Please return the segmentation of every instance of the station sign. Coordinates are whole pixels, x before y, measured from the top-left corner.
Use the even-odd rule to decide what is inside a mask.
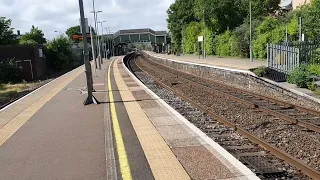
[[[72,39],[75,41],[82,41],[83,37],[82,39],[82,35],[75,34],[77,35],[72,35]],[[90,41],[91,39],[91,38],[90,34],[87,34],[87,40]]]
[[[203,42],[203,36],[199,36],[198,38],[198,42]]]

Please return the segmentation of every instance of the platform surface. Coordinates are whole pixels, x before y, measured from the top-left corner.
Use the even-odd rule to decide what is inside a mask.
[[[253,173],[219,146],[189,123],[149,90],[135,79],[127,70],[122,62],[122,57],[118,57],[103,63],[102,70],[97,70],[97,76],[93,77],[95,90],[94,95],[101,104],[84,106],[83,102],[87,95],[85,88],[86,82],[84,70],[82,66],[64,75],[47,85],[0,111],[0,179],[122,179],[162,179],[166,180],[175,179],[258,179]]]
[[[155,53],[156,52],[145,51],[146,53],[151,55],[165,58],[170,59],[181,61],[194,63],[206,65],[222,67],[227,68],[242,70],[247,70],[261,66],[267,66],[267,61],[259,60],[255,60],[251,63],[249,59],[231,58],[220,58],[212,56],[208,56],[204,59],[201,57],[193,55],[179,55],[181,56],[163,54]]]

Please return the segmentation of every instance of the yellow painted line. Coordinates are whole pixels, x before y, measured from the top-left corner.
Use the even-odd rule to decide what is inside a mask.
[[[111,80],[110,76],[111,68],[112,63],[110,63],[108,71],[108,89],[109,93],[110,109],[113,126],[114,133],[116,142],[117,152],[119,160],[121,174],[123,180],[132,180],[132,177],[130,167],[128,161],[127,155],[124,144],[122,136],[118,118],[117,119],[117,114],[114,101],[114,97],[112,91]]]
[[[114,71],[113,73],[118,89],[121,89],[120,94],[125,106],[129,118],[138,138],[147,160],[154,177],[157,180],[190,180],[189,176],[168,145],[154,126],[149,118],[139,104],[124,81],[121,75],[127,74],[123,67],[116,61],[113,65]]]
[[[71,73],[69,77],[65,78],[62,78],[65,80],[61,80],[62,82],[55,87],[51,89],[51,90],[36,101],[31,104],[25,109],[1,128],[0,129],[0,147],[17,131],[44,105],[59,92],[74,79],[81,74],[84,70],[83,68],[80,68],[76,71]]]

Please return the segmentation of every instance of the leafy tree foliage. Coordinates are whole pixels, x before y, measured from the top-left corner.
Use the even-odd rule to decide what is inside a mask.
[[[23,36],[22,37],[20,40],[20,44],[22,43],[29,42],[33,42],[33,41],[37,43],[38,44],[43,44],[47,42],[45,38],[44,37],[44,33],[39,28],[34,26],[33,24],[32,27],[30,31],[31,32],[28,32]]]
[[[194,4],[194,0],[177,0],[172,4],[167,11],[168,17],[167,21],[168,23],[168,28],[171,32],[173,41],[175,45],[176,50],[179,51],[181,50],[182,30],[185,27],[191,22],[196,21],[193,11]]]
[[[298,22],[298,17],[302,17],[302,24],[303,32],[309,40],[313,40],[317,39],[320,40],[320,0],[313,0],[311,3],[303,6],[297,11],[295,13],[295,18]]]
[[[295,11],[287,13],[279,7],[280,0],[192,0],[178,0],[168,8],[168,27],[172,34],[173,40],[179,50],[182,42],[182,49],[187,53],[193,53],[197,52],[196,41],[196,37],[202,35],[205,23],[206,49],[207,54],[214,54],[222,56],[233,56],[248,57],[249,53],[249,39],[250,35],[249,18],[249,2],[252,1],[253,35],[253,48],[254,56],[262,59],[266,58],[266,49],[267,43],[283,43],[285,39],[285,30],[287,25],[290,42],[299,40],[299,31],[298,18],[302,16],[302,30],[307,40],[320,40],[320,0],[313,0],[312,3],[305,5]]]
[[[63,36],[58,36],[60,37],[55,38],[47,44],[46,48],[45,49],[46,56],[48,60],[49,64],[50,67],[57,70],[61,70],[67,68],[70,63],[70,62],[72,59],[72,51],[71,46],[72,48],[72,42],[67,37]]]
[[[0,17],[0,45],[15,44],[17,43],[16,36],[17,35],[13,34],[13,28],[9,27],[11,26],[11,20],[4,17]]]
[[[76,25],[78,26],[75,26],[68,28],[66,32],[67,36],[71,38],[73,34],[74,35],[77,34],[81,34],[80,27],[80,25]]]
[[[202,34],[201,27],[201,23],[197,22],[191,22],[183,31],[183,38],[182,42],[184,51],[186,53],[192,53],[197,52],[198,47],[197,46],[197,41],[198,41],[197,37],[201,34]]]
[[[22,41],[21,39],[19,43],[23,45],[37,45],[38,44],[35,40],[31,39],[26,39],[28,40],[22,39]]]

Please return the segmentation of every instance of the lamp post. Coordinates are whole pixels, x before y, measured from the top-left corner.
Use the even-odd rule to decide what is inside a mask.
[[[101,37],[103,37],[103,23],[106,23],[106,21],[101,21],[97,22],[100,23],[101,27]],[[102,54],[105,54],[105,58],[106,58],[106,54],[104,53]]]
[[[108,29],[109,27],[103,29],[107,30],[106,31],[107,38],[106,49],[106,51],[108,46],[108,48],[110,53],[110,43],[109,36],[108,31],[109,33]]]
[[[92,0],[93,6],[93,11],[89,12],[92,13],[93,13],[94,17],[95,28],[96,32],[96,41],[98,47],[99,44],[98,37],[97,22],[97,14],[103,12],[101,11],[95,11],[95,5],[94,0]],[[98,64],[98,67],[101,71],[101,59],[99,58],[99,60],[97,64]],[[94,56],[94,60],[96,61],[96,59]],[[100,57],[100,51],[99,53],[99,57]]]
[[[87,37],[85,23],[84,11],[83,4],[83,0],[79,0],[80,17],[81,21],[82,34],[84,49],[83,48],[84,57],[85,71],[86,75],[87,85],[88,94],[87,98],[84,102],[84,105],[92,104],[93,103],[97,104],[98,103],[94,96],[93,95],[93,85],[92,76],[91,65],[89,61],[89,55],[87,41]]]
[[[205,10],[203,5],[203,58],[206,58],[205,43]]]
[[[60,36],[61,34],[61,32],[59,31],[53,31],[59,34]]]
[[[114,56],[114,49],[113,44],[114,46],[113,41],[113,35],[110,30],[110,26],[109,28],[108,26],[109,34],[111,37],[110,44],[111,50],[110,48],[111,54],[111,56]]]

